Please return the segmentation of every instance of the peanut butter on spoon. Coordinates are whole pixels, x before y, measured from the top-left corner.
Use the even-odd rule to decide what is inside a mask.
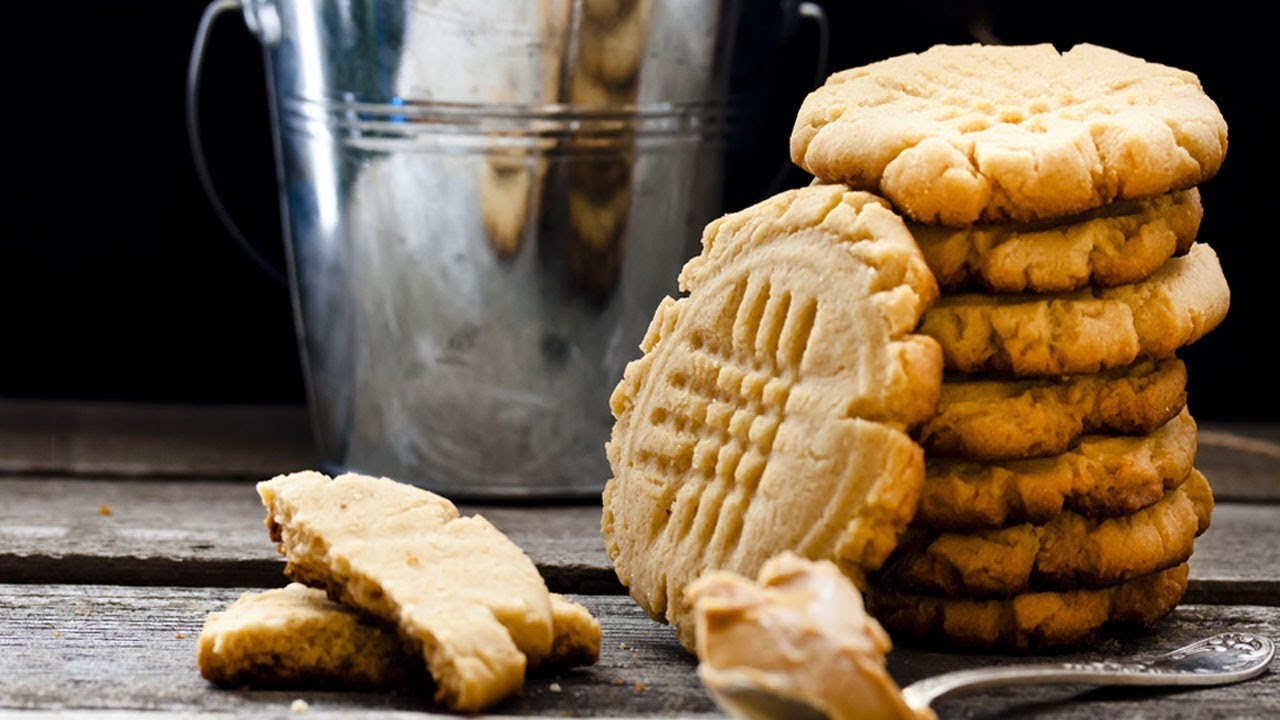
[[[694,608],[698,676],[721,706],[741,717],[777,717],[760,702],[771,697],[797,701],[832,720],[922,720],[935,717],[931,711],[915,712],[906,704],[899,688],[885,669],[885,654],[892,646],[886,633],[874,619],[865,614],[859,590],[829,561],[809,561],[787,551],[763,564],[757,583],[730,572],[714,571],[705,574],[687,588],[688,601]],[[793,713],[795,706],[787,702],[786,708]]]

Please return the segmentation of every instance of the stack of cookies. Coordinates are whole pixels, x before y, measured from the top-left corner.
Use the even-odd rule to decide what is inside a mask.
[[[913,525],[869,589],[869,606],[896,633],[988,647],[1042,647],[1080,643],[1108,622],[1149,623],[1171,611],[1184,593],[1193,540],[1208,527],[1213,494],[1194,466],[1197,427],[1185,408],[1186,370],[1175,352],[1215,327],[1226,314],[1230,295],[1215,253],[1196,237],[1202,213],[1197,186],[1217,173],[1227,147],[1225,121],[1192,74],[1086,44],[1063,53],[1044,47],[939,47],[835,74],[803,103],[791,140],[792,159],[822,181],[880,192],[906,219],[943,293],[922,319],[919,331],[941,344],[946,371],[937,413],[915,432],[926,453],[926,478]]]

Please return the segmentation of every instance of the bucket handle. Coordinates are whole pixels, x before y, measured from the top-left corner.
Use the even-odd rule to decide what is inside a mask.
[[[224,204],[211,175],[204,150],[198,113],[199,79],[210,29],[219,16],[226,12],[241,11],[247,25],[265,46],[274,45],[280,39],[280,23],[274,4],[268,0],[213,0],[204,10],[199,23],[188,66],[185,96],[185,109],[187,132],[194,168],[205,195],[218,218],[237,245],[263,273],[282,286],[287,282],[284,273],[270,263],[247,238]]]
[[[799,18],[813,23],[818,33],[818,42],[812,86],[816,88],[824,82],[828,73],[830,38],[829,20],[824,8],[819,3],[812,0],[805,0],[796,6],[796,13]],[[765,198],[780,192],[792,168],[791,160],[789,156],[782,161],[770,182],[766,185]]]
[[[797,13],[800,18],[814,23],[818,33],[818,47],[813,84],[815,88],[824,82],[828,71],[829,55],[830,31],[828,17],[823,7],[818,3],[811,0],[806,0],[798,5]]]

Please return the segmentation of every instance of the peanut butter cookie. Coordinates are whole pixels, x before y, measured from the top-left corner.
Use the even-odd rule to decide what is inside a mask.
[[[1188,479],[1156,503],[1125,517],[1105,519],[1087,518],[1073,512],[1063,512],[1043,526],[1023,525],[964,534],[913,530],[886,565],[881,579],[890,587],[954,597],[1005,597],[1040,590],[1063,590],[1109,586],[1185,562],[1192,553],[1194,539],[1208,527],[1213,503],[1212,494],[1205,476],[1194,470]]]
[[[999,380],[953,375],[944,379],[937,414],[922,426],[917,435],[930,457],[954,456],[981,461],[1060,455],[1087,432],[1145,436],[1177,415],[1186,403],[1186,370],[1183,362],[1173,357],[1158,361],[1144,360],[1133,365],[1093,374],[1050,378]]]
[[[882,193],[907,217],[924,223],[960,226],[978,222],[1026,221],[1067,216],[1120,200],[1145,198],[1198,185],[1215,175],[1227,150],[1227,126],[1217,106],[1206,96],[1196,75],[1093,45],[1081,44],[1062,54],[1046,44],[1031,46],[940,46],[836,73],[803,101],[791,137],[791,159],[818,178]]]
[[[390,627],[346,606],[329,600],[324,591],[292,582],[288,587],[243,595],[224,612],[209,614],[199,637],[197,663],[203,677],[224,686],[275,687],[306,685],[349,688],[386,688],[404,676],[422,672],[422,657]],[[546,663],[561,666],[593,664],[598,658],[601,627],[584,607],[552,592],[551,598],[554,635],[553,648]]]
[[[1094,372],[1130,364],[1139,358],[1163,359],[1212,330],[1227,315],[1230,293],[1215,252],[1200,242],[1183,257],[1171,259],[1147,280],[1114,288],[1098,289],[1086,288],[1073,293],[1037,296],[993,296],[969,294],[947,295],[925,314],[920,331],[941,343],[947,368],[967,373],[989,372],[1019,376],[1038,376]]]
[[[1148,436],[1087,436],[1074,448],[1053,457],[982,463],[957,459],[926,457],[926,481],[914,524],[935,530],[962,531],[1001,527],[1013,523],[1045,524],[1066,509],[1087,517],[1112,517],[1129,515],[1160,500],[1166,492],[1180,485],[1192,471],[1197,447],[1197,427],[1186,410]]]
[[[1046,649],[1081,645],[1090,641],[1108,624],[1145,626],[1155,622],[1173,610],[1186,590],[1188,567],[1185,563],[1169,569],[1106,588],[1060,592],[1035,592],[1004,599],[981,600],[910,594],[875,586],[867,594],[868,609],[899,639],[940,640],[961,646],[989,649]]]
[[[1032,224],[987,224],[953,228],[915,223],[908,224],[944,292],[976,287],[999,293],[1044,292],[1069,292],[1085,286],[1108,287],[1133,283],[1151,276],[1168,258],[1188,251],[1196,237],[1203,214],[1197,189],[1168,193],[1149,200],[1116,202],[1067,220]]]
[[[423,657],[437,687],[436,700],[457,711],[478,711],[509,696],[522,688],[525,671],[555,656],[555,612],[546,586],[529,557],[481,516],[460,517],[453,503],[433,493],[386,479],[347,474],[332,480],[314,471],[276,477],[257,486],[266,508],[269,533],[287,559],[286,574],[292,579],[328,590],[331,596],[397,627],[400,635]]]
[[[393,685],[408,671],[414,670],[415,662],[395,632],[354,610],[328,599],[324,591],[293,583],[288,586],[259,593],[245,593],[225,611],[208,615],[197,643],[197,665],[203,677],[222,686],[279,687],[321,684],[346,688],[383,688]],[[415,663],[421,672],[421,660]]]
[[[786,549],[810,558],[832,559],[854,579],[882,564],[915,511],[924,472],[923,452],[905,430],[933,414],[942,372],[937,344],[913,332],[921,313],[936,295],[936,285],[903,221],[875,197],[833,185],[790,191],[711,223],[704,234],[702,255],[688,263],[680,278],[687,297],[662,301],[641,347],[644,356],[629,364],[610,401],[617,422],[606,450],[614,475],[604,489],[602,531],[619,578],[649,615],[677,626],[682,644],[692,648],[693,623],[683,589],[706,569],[726,569],[754,577],[766,559]]]

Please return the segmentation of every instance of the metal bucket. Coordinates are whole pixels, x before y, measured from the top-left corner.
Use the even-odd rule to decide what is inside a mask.
[[[820,10],[808,3],[692,0],[405,0],[398,2],[299,0],[225,0],[206,14],[237,6],[264,47],[276,138],[290,283],[321,467],[385,475],[458,497],[572,497],[598,494],[610,472],[602,450],[612,424],[608,400],[662,296],[675,292],[675,279],[708,221],[719,215],[726,147],[733,132],[751,125],[761,96],[759,82],[802,14],[822,21]]]

